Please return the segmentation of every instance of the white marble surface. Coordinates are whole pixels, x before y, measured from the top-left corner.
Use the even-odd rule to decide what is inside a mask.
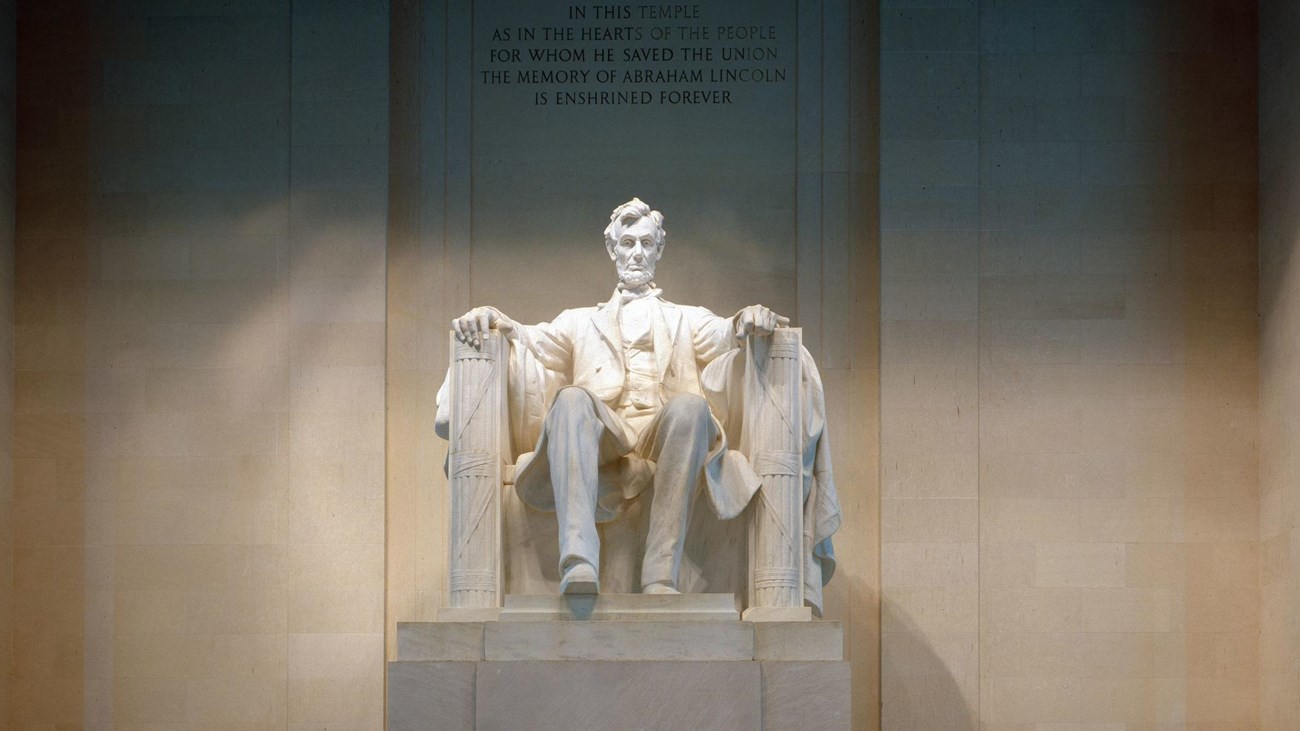
[[[477,731],[516,731],[520,729],[640,729],[670,731],[730,731],[762,728],[761,673],[758,663],[710,662],[487,662],[479,665],[477,679]]]
[[[850,668],[847,662],[765,662],[761,664],[762,684],[762,731],[846,731],[850,728],[852,697],[850,685]]]
[[[486,731],[524,729],[709,729],[779,731],[841,731],[848,730],[852,700],[848,662],[621,661],[558,661],[464,662],[394,661],[388,665],[388,730],[393,731]],[[561,697],[565,702],[538,702]]]
[[[499,622],[485,625],[484,656],[489,661],[531,660],[617,660],[621,661],[654,660],[751,660],[754,652],[754,639],[752,629],[743,623],[694,622]]]
[[[804,606],[796,606],[794,607],[752,607],[744,611],[742,618],[749,622],[784,622],[807,621],[813,620],[811,608]]]
[[[447,622],[425,623],[400,622],[397,628],[397,658],[406,661],[474,661],[483,659],[483,622]]]
[[[604,729],[608,728],[685,729],[846,730],[851,702],[848,663],[842,660],[843,628],[839,622],[754,623],[739,621],[650,622],[646,621],[504,621],[483,623],[403,623],[399,630],[399,660],[389,663],[389,723],[391,729]],[[718,595],[683,595],[677,605],[722,604]],[[660,602],[661,596],[630,595],[630,603]]]
[[[514,618],[498,622],[446,622],[398,623],[398,659],[404,661],[473,661],[487,659],[534,659],[571,659],[568,654],[587,659],[752,659],[762,661],[842,661],[844,632],[843,623],[831,621],[754,622],[718,620],[726,602],[735,600],[728,595],[697,594],[672,596],[671,613],[664,611],[663,597],[650,595],[615,595],[616,609],[631,613],[634,619],[626,619],[626,615],[593,621]],[[565,598],[550,595],[523,598],[522,608],[546,614]],[[711,608],[718,612],[713,618],[687,619],[694,611]],[[717,636],[698,646],[682,648],[682,644],[712,633]],[[608,641],[604,648],[589,650],[584,643]],[[663,647],[654,647],[653,642],[663,640]],[[734,604],[726,611],[735,617]],[[519,644],[533,641],[531,649]]]
[[[755,639],[754,659],[764,661],[839,661],[844,659],[844,630],[841,622],[823,621],[812,622],[806,621],[783,622],[774,621],[752,623]]]
[[[485,622],[496,621],[499,617],[500,607],[440,607],[436,618],[440,622]]]
[[[395,661],[388,663],[387,731],[475,731],[475,698],[476,662]]]
[[[735,621],[739,619],[738,598],[732,594],[603,594],[586,596],[560,595],[508,595],[499,617],[500,621],[530,622],[563,621]]]

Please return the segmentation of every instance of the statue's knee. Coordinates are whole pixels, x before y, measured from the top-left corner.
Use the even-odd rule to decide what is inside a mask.
[[[670,399],[665,406],[665,417],[676,419],[700,420],[709,418],[709,410],[707,400],[702,396],[695,394],[679,394]]]
[[[547,418],[553,420],[557,418],[579,418],[589,416],[595,419],[595,411],[590,395],[578,388],[564,388],[557,393]]]

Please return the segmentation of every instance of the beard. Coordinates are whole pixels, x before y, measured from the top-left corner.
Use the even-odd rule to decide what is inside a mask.
[[[634,289],[649,284],[653,279],[654,272],[652,268],[643,268],[638,270],[634,270],[622,269],[618,272],[619,280],[625,287]]]

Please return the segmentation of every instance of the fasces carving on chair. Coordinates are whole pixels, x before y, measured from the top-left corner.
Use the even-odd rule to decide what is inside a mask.
[[[691,509],[701,491],[719,519],[737,519],[750,505],[749,611],[809,606],[820,614],[822,587],[835,567],[830,537],[840,523],[832,474],[821,380],[796,327],[766,307],[752,304],[728,318],[667,300],[653,278],[666,244],[663,215],[636,198],[615,208],[603,236],[619,280],[608,302],[564,311],[549,322],[523,325],[493,307],[476,307],[452,323],[453,364],[439,395],[438,432],[451,442],[448,464],[452,495],[450,577],[452,607],[491,607],[501,602],[500,485],[511,480],[507,464],[514,462],[514,492],[529,508],[556,513],[562,593],[598,594],[601,580],[598,523],[616,519],[633,500],[649,500],[649,518],[640,573],[642,593],[676,593]]]

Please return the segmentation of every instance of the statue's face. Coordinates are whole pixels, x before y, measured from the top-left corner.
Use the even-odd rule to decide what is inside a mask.
[[[626,286],[635,288],[647,284],[653,280],[656,264],[662,254],[662,245],[657,239],[657,228],[653,220],[648,217],[644,217],[622,231],[609,253],[614,261],[620,281]]]

